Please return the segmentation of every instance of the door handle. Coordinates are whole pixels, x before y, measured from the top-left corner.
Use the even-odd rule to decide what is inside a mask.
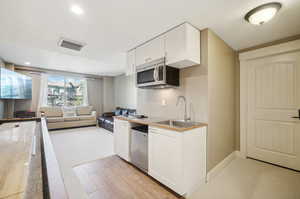
[[[298,116],[293,116],[290,118],[299,119],[300,121],[300,109],[298,109]]]
[[[155,76],[155,81],[158,81],[158,67],[156,67],[155,70],[154,74]]]
[[[156,68],[154,68],[153,75],[153,79],[155,83],[156,80]]]

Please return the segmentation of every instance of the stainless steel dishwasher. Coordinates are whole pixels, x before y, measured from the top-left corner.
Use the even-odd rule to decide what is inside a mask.
[[[130,149],[131,163],[142,170],[146,172],[148,171],[148,126],[146,125],[139,125],[141,126],[132,127],[131,134],[131,142]]]

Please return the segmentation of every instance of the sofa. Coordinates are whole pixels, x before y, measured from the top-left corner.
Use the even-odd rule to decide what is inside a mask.
[[[99,118],[98,116],[98,123],[99,127],[101,127],[109,131],[113,132],[114,126],[114,118],[112,117],[121,115],[125,116],[134,115],[136,114],[136,110],[134,109],[129,109],[125,108],[117,107],[115,111],[113,112],[107,112],[103,113]]]
[[[42,114],[46,117],[48,128],[49,130],[76,127],[80,127],[87,126],[96,125],[96,111],[93,111],[93,107],[91,106],[81,106],[79,107],[42,107],[39,109],[39,113],[40,117]]]

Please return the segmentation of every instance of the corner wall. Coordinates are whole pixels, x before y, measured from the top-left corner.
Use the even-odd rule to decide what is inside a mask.
[[[128,76],[124,75],[120,75],[115,77],[114,78],[114,88],[115,106],[117,107],[128,108],[132,109],[136,109],[137,107],[137,89],[135,83],[135,76],[133,75]]]
[[[236,99],[236,89],[235,85],[236,81],[236,52],[231,48],[220,38],[210,30],[208,30],[208,114],[208,161],[207,170],[210,170],[235,150],[236,134],[235,136],[236,124],[236,107],[235,103]]]
[[[87,78],[87,82],[88,98],[89,105],[93,106],[93,109],[97,112],[97,116],[101,115],[103,112],[103,88],[102,83],[103,85],[103,79],[93,79]]]
[[[103,77],[103,108],[103,112],[110,112],[114,111],[115,107],[115,100],[114,83],[114,78],[112,77]]]

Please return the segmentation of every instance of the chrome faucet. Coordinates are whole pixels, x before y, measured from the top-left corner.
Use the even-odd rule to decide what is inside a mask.
[[[185,111],[184,112],[184,121],[188,121],[192,118],[188,118],[187,113],[187,109],[186,98],[183,96],[178,96],[176,105],[177,107],[180,101],[181,98],[184,102]]]

